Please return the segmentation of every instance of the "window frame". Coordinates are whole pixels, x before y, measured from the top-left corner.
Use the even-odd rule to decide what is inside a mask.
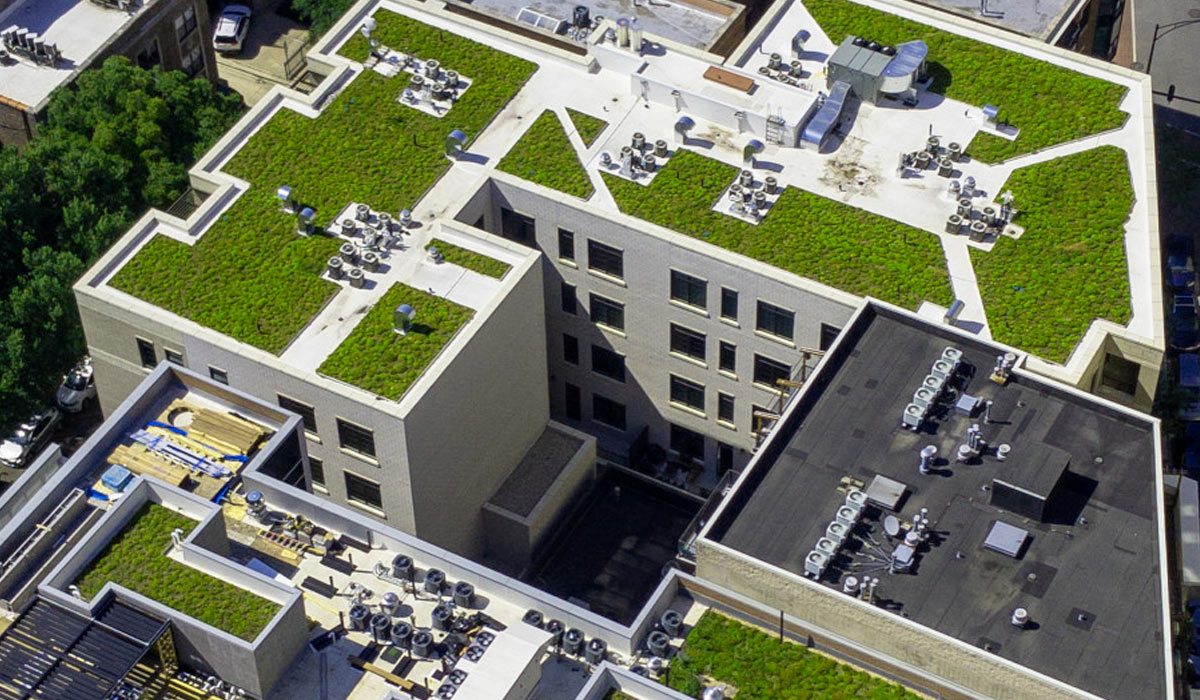
[[[707,335],[701,332],[676,323],[669,323],[669,348],[671,352],[702,363],[707,363]],[[694,353],[696,343],[699,343],[699,354]],[[678,344],[676,339],[681,340]]]
[[[593,292],[589,294],[589,317],[596,325],[623,333],[625,329],[624,316],[625,307],[624,303],[603,296]],[[596,310],[598,306],[608,308],[605,314],[606,318],[611,313],[615,313],[619,314],[619,325],[615,325],[607,321],[597,318]]]
[[[720,339],[718,353],[718,370],[732,375],[736,376],[737,358],[737,348],[736,344]],[[726,363],[726,350],[730,354],[729,361],[730,362]]]
[[[671,373],[669,377],[669,401],[673,406],[686,408],[701,413],[706,413],[706,386],[702,383]],[[677,386],[683,394],[682,398],[677,396]],[[699,397],[698,405],[693,402],[697,393]]]
[[[575,365],[579,365],[579,346],[578,337],[564,332],[562,335],[563,347],[563,360],[568,363]]]
[[[328,490],[324,468],[324,463],[322,459],[309,455],[310,475],[310,484],[312,488],[321,490],[328,494]],[[321,476],[318,482],[317,476],[318,472]]]
[[[225,385],[229,385],[228,371],[226,369],[210,365],[208,367],[210,377],[212,380]]]
[[[699,432],[674,423],[670,423],[668,444],[671,450],[682,458],[691,459],[702,463],[705,457],[706,445],[705,436]],[[699,442],[699,454],[693,453],[691,449],[692,445],[682,445],[685,440],[689,442]]]
[[[307,403],[281,393],[277,393],[277,402],[280,407],[297,414],[302,418],[302,426],[306,433],[315,435],[318,433],[315,415],[315,407]]]
[[[721,287],[720,310],[720,318],[726,321],[737,322],[738,316],[739,294],[737,290],[725,286]],[[728,307],[731,301],[732,305],[732,314],[728,313],[729,311]]]
[[[587,264],[588,270],[620,280],[624,280],[623,250],[594,239],[589,238],[587,248]],[[612,260],[615,260],[615,271],[610,269]]]
[[[563,281],[560,286],[561,306],[562,312],[574,315],[578,315],[578,299],[576,286]]]
[[[671,300],[692,308],[707,311],[707,280],[673,268],[670,271],[669,297]],[[695,298],[695,293],[698,287],[699,293],[699,302]]]
[[[338,443],[340,449],[351,454],[367,458],[371,460],[377,460],[377,455],[373,429],[366,427],[339,416],[336,419]],[[358,438],[362,437],[354,435],[354,431],[362,431],[370,439],[370,450],[366,451],[353,444],[348,444],[347,437],[351,437],[350,443],[357,443],[361,445],[366,444]]]
[[[820,323],[819,349],[826,352],[833,344],[843,329],[831,325],[824,322]]]
[[[772,363],[777,366],[775,369],[780,367],[784,368],[783,379],[791,380],[791,367],[782,362],[761,354],[755,352],[754,356],[753,377],[753,383],[759,386],[768,388],[777,392],[779,388],[775,381],[767,382],[761,381],[759,369],[760,363]]]
[[[568,419],[577,421],[582,420],[582,392],[579,386],[569,382],[564,382],[564,413]],[[574,395],[574,402],[572,402],[572,392]],[[574,409],[572,412],[572,405]]]
[[[626,377],[626,357],[614,350],[592,343],[591,348],[591,355],[590,364],[592,373],[623,383]],[[614,359],[611,371],[602,366],[598,366],[598,358]]]
[[[723,392],[718,392],[718,399],[717,420],[731,425],[736,425],[736,396]]]
[[[183,353],[170,348],[164,347],[164,359],[169,362],[178,366],[186,367],[184,359]]]
[[[624,432],[627,424],[627,408],[624,404],[597,392],[592,392],[592,421],[598,424],[606,427]],[[597,410],[598,402],[607,402],[614,407],[619,407],[621,420],[621,425],[610,423],[600,417],[601,412]]]
[[[376,511],[383,512],[383,504],[381,484],[377,481],[348,470],[343,470],[344,482],[346,489],[346,500],[350,503],[368,508]],[[373,486],[378,496],[378,504],[374,503],[355,497],[351,479],[357,479],[367,486]]]
[[[141,337],[135,336],[136,345],[139,353],[139,358],[142,368],[148,369],[152,369],[158,364],[156,347],[154,342]]]
[[[558,258],[563,261],[576,262],[575,251],[575,233],[571,230],[559,227],[557,236],[558,250]]]
[[[763,333],[771,337],[785,340],[789,342],[794,342],[795,328],[795,312],[758,298],[756,305],[755,327],[758,332]],[[782,319],[786,319],[787,333],[782,333],[780,327]],[[768,322],[764,325],[764,315]]]

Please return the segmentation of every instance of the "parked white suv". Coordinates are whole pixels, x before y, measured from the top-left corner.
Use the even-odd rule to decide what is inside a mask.
[[[248,6],[240,5],[229,5],[222,10],[214,30],[213,41],[214,50],[223,53],[237,53],[241,51],[250,25],[251,10]]]
[[[56,403],[61,410],[67,413],[76,413],[81,412],[87,402],[96,398],[97,393],[92,363],[90,358],[86,357],[69,372],[64,379],[56,394]]]

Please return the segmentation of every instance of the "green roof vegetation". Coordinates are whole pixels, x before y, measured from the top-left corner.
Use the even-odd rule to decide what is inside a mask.
[[[83,596],[90,599],[108,582],[120,585],[191,617],[248,641],[253,641],[279,610],[280,606],[243,589],[167,557],[165,553],[172,544],[171,533],[177,528],[189,533],[197,524],[194,520],[155,503],[147,503],[104,548],[75,581]]]
[[[647,186],[606,175],[607,184],[621,211],[782,269],[855,294],[868,295],[914,310],[923,299],[945,306],[953,300],[941,244],[936,236],[899,222],[795,188],[788,188],[757,226],[710,209],[737,175],[738,169],[690,151],[679,150]]]
[[[1018,213],[1015,223],[1026,228],[1018,241],[1002,237],[990,252],[971,249],[971,255],[993,338],[1051,360],[1063,363],[1095,317],[1123,324],[1131,318],[1130,293],[1124,246],[1124,222],[1128,218],[1134,199],[1125,153],[1116,147],[1106,146],[1016,170],[1001,191],[1011,188]]]
[[[714,612],[706,611],[687,637],[683,649],[671,666],[668,686],[694,697],[699,697],[705,679],[732,685],[737,689],[736,697],[757,700],[794,700],[798,698],[818,698],[824,700],[867,698],[874,700],[908,699],[919,700],[919,696],[896,683],[890,682],[793,643],[781,643],[778,638]]]
[[[578,132],[581,139],[585,145],[590,147],[595,140],[604,129],[608,126],[608,122],[602,119],[580,112],[567,106],[566,110],[571,120]]]
[[[604,696],[604,700],[637,700],[637,699],[617,689],[612,689]]]
[[[515,145],[501,160],[497,167],[501,170],[538,184],[584,199],[592,194],[593,186],[558,117],[550,110],[545,110]]]
[[[318,372],[393,400],[398,400],[464,324],[473,316],[474,311],[443,298],[400,284],[395,284],[367,314],[349,336],[320,366]],[[394,309],[402,304],[409,304],[416,310],[416,316],[410,329],[404,336],[394,331]]]
[[[981,132],[966,148],[972,157],[992,163],[1122,126],[1127,115],[1117,108],[1126,91],[1123,86],[881,11],[846,0],[804,0],[805,6],[830,39],[837,44],[850,34],[886,44],[923,39],[929,47],[928,71],[934,80],[931,90],[976,107],[992,103],[1000,108],[1000,118],[1021,129],[1015,142]]]
[[[395,102],[406,81],[365,70],[314,120],[287,109],[280,110],[233,158],[223,170],[251,183],[251,188],[191,247],[162,236],[155,237],[112,279],[113,286],[176,314],[273,353],[281,352],[339,288],[319,278],[326,260],[337,252],[339,240],[321,235],[306,238],[296,235],[294,218],[281,213],[274,191],[281,185],[291,185],[301,202],[317,210],[318,222],[327,222],[350,202],[366,202],[376,209],[394,213],[412,206],[449,166],[443,144],[447,131],[457,127],[472,137],[478,135],[535,70],[534,64],[391,12],[379,12],[373,37],[385,45],[424,58],[435,58],[473,81],[448,114],[440,119]],[[356,34],[342,51],[358,61],[367,55],[367,41]]]
[[[445,261],[487,276],[501,280],[511,268],[509,264],[490,257],[452,244],[440,239],[431,239],[431,245],[437,248]]]

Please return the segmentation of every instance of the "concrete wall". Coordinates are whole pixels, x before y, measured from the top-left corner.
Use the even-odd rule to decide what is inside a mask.
[[[596,435],[601,448],[622,452],[644,426],[649,426],[651,442],[667,447],[671,422],[707,435],[706,462],[716,463],[716,440],[736,447],[734,468],[744,466],[756,441],[750,433],[752,405],[773,406],[779,394],[752,383],[754,353],[794,366],[801,361],[800,347],[819,347],[822,322],[838,328],[845,326],[860,299],[654,226],[549,198],[516,181],[498,174],[489,187],[469,198],[456,219],[472,225],[483,215],[486,229],[499,234],[501,206],[535,218],[537,245],[544,253],[543,263],[550,404],[553,419]],[[755,311],[758,298],[795,312],[795,340],[791,344],[755,331]],[[587,270],[587,240],[591,238],[625,251],[623,283]],[[708,307],[702,312],[670,300],[670,268],[707,280]],[[669,327],[672,322],[707,335],[706,364],[669,352]],[[706,385],[706,409],[703,415],[669,403],[669,376],[673,374]],[[625,304],[625,332],[613,332],[589,321],[588,300],[591,292]],[[592,344],[618,352],[626,357],[626,381],[622,384],[590,371]],[[593,392],[627,405],[627,429],[622,432],[591,420]],[[723,285],[739,291],[738,321],[734,324],[720,318],[720,290]],[[582,388],[582,421],[570,420],[565,414],[564,385],[569,382]],[[718,371],[718,344],[722,339],[737,346],[736,375]],[[717,422],[717,392],[735,396],[735,420],[733,429]],[[575,263],[558,259],[558,227],[575,232]],[[560,289],[563,282],[576,286],[579,312],[573,315],[562,312]],[[562,333],[578,337],[581,361],[577,366],[563,361]]]
[[[635,674],[624,668],[605,661],[595,668],[591,678],[575,697],[575,700],[604,700],[610,691],[617,690],[639,700],[692,700],[687,696],[642,676]]]

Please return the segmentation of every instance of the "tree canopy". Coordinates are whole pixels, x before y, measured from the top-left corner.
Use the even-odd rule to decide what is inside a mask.
[[[149,207],[167,208],[188,187],[187,168],[241,115],[241,100],[235,95],[220,95],[205,80],[189,78],[180,71],[142,70],[120,56],[108,58],[101,67],[83,72],[73,84],[55,91],[34,139],[22,153],[10,147],[0,151],[0,428],[45,405],[53,387],[84,350],[84,340],[71,289],[75,279]]]

